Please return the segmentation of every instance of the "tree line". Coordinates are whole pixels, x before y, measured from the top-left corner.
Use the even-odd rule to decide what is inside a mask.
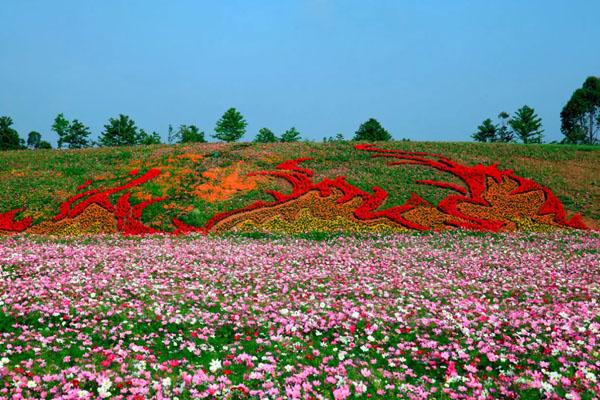
[[[61,113],[54,119],[51,129],[58,137],[57,148],[78,149],[97,146],[121,146],[161,144],[161,136],[155,131],[149,133],[138,127],[133,119],[126,115],[121,114],[117,117],[109,119],[97,141],[90,139],[91,132],[90,128],[77,119],[69,120]],[[41,149],[52,149],[51,143],[42,139],[42,135],[34,130],[28,134],[27,141],[19,137],[17,131],[12,127],[13,121],[9,116],[0,117],[0,150]],[[229,108],[216,123],[212,137],[218,140],[226,142],[236,142],[246,133],[247,122],[241,113],[234,108]],[[181,125],[176,130],[169,124],[167,139],[167,143],[206,143],[205,134],[196,125]],[[353,140],[376,141],[391,140],[392,136],[381,125],[376,119],[372,118],[360,125]],[[293,126],[278,136],[268,128],[264,127],[259,130],[253,142],[262,143],[287,142],[296,142],[301,140],[301,133]],[[344,140],[343,135],[338,134],[336,140]],[[324,141],[334,140],[333,138],[324,138]]]
[[[600,77],[587,77],[581,88],[577,89],[563,108],[560,115],[561,119],[561,131],[565,138],[559,143],[568,144],[600,144],[598,133],[600,129]],[[543,143],[543,136],[542,121],[533,108],[525,104],[512,115],[504,111],[498,114],[496,123],[489,118],[485,119],[472,136],[475,141],[484,142],[513,142],[517,140],[523,143]]]
[[[161,144],[161,136],[155,131],[149,133],[138,127],[133,119],[121,113],[118,117],[109,119],[97,141],[90,139],[91,132],[89,127],[77,119],[69,120],[61,113],[56,116],[51,128],[58,136],[58,148],[76,149],[97,146],[116,146]],[[582,87],[575,91],[561,112],[561,131],[565,137],[560,143],[581,144],[600,144],[598,133],[600,129],[600,78],[592,76],[586,79]],[[483,121],[472,136],[474,140],[481,142],[510,142],[519,141],[526,144],[543,142],[542,120],[531,106],[524,105],[511,115],[504,111],[499,113],[495,122],[488,118]],[[0,150],[37,149],[48,149],[53,147],[48,141],[42,140],[42,135],[36,131],[29,132],[26,141],[19,136],[10,117],[3,115],[0,119]],[[223,142],[236,142],[246,133],[247,123],[243,115],[234,108],[229,108],[216,123],[212,137]],[[390,134],[375,118],[370,118],[359,126],[352,140],[363,141],[387,141],[393,139]],[[181,125],[176,129],[169,125],[167,143],[199,143],[206,142],[204,131],[193,125]],[[270,128],[263,127],[257,132],[254,143],[295,142],[302,140],[301,133],[293,126],[278,136]],[[345,140],[342,134],[338,134],[334,137],[323,138],[325,142]]]

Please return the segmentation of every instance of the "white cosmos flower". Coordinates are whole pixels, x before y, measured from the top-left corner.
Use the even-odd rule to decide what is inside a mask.
[[[98,393],[101,398],[106,398],[111,396],[111,394],[109,391],[112,385],[112,383],[109,379],[105,379],[102,383],[98,388]]]
[[[215,372],[219,370],[222,366],[221,361],[217,359],[213,359],[210,363],[209,368],[210,371],[214,373]]]

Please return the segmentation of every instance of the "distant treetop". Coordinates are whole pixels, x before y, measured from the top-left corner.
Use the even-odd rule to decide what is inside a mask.
[[[259,130],[259,131],[254,141],[258,143],[269,143],[278,142],[279,140],[273,132],[269,129],[265,127],[264,127]]]
[[[359,129],[355,133],[353,140],[360,141],[388,141],[392,139],[392,138],[388,131],[382,127],[382,126],[375,118],[371,118],[360,125]]]
[[[280,139],[281,142],[296,142],[300,141],[300,133],[295,127],[291,127],[291,128],[285,131],[282,135]]]

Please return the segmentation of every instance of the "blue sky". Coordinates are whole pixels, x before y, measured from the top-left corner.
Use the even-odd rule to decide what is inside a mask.
[[[55,144],[50,127],[56,113],[85,122],[97,136],[109,117],[122,113],[132,116],[140,127],[166,135],[168,125],[195,124],[209,134],[218,118],[228,107],[235,106],[246,116],[249,130],[243,140],[251,140],[263,125],[279,133],[294,125],[305,138],[317,140],[340,132],[350,138],[361,122],[374,116],[398,139],[456,141],[470,140],[470,135],[485,117],[495,117],[501,110],[512,112],[524,104],[534,107],[543,120],[547,141],[561,139],[559,112],[572,93],[590,75],[600,75],[600,1],[474,1],[284,0],[262,1],[161,1],[1,0],[0,19],[0,115],[10,115],[22,137],[34,129]]]

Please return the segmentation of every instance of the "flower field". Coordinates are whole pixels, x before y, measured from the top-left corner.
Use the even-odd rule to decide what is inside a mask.
[[[131,239],[118,236],[91,236],[68,239],[53,239],[31,236],[12,236],[0,240],[0,398],[115,398],[132,399],[155,398],[335,398],[553,398],[590,399],[600,397],[600,234],[592,232],[557,231],[546,233],[475,234],[458,232],[333,237],[322,241],[294,238],[253,238],[237,236],[149,236]]]
[[[44,212],[36,208],[41,201],[46,206],[52,203],[51,190],[36,194],[33,189],[34,200],[18,204],[15,208],[0,211],[0,236],[22,233],[59,236],[121,233],[127,235],[243,232],[286,234],[321,232],[358,232],[439,231],[459,229],[494,232],[527,231],[547,231],[561,229],[588,229],[597,227],[597,221],[570,209],[563,202],[572,202],[568,196],[562,200],[550,187],[494,163],[467,165],[442,154],[387,147],[366,143],[344,143],[345,156],[350,149],[361,163],[372,161],[353,172],[368,172],[357,180],[355,175],[340,174],[357,168],[356,163],[336,159],[334,174],[319,179],[308,163],[315,161],[320,169],[326,164],[320,157],[296,157],[274,162],[275,153],[263,152],[262,163],[271,165],[268,169],[244,170],[247,160],[256,160],[258,154],[246,152],[239,160],[214,161],[222,158],[220,151],[206,152],[207,148],[181,154],[141,165],[122,163],[133,168],[125,174],[101,174],[78,180],[76,188],[65,196],[52,215],[43,218]],[[11,204],[21,199],[16,190],[22,184],[10,178],[14,185],[3,193]],[[388,187],[373,185],[365,189],[370,175],[394,179]],[[269,149],[244,143],[240,149],[252,151]],[[585,161],[586,174],[593,174],[596,164]],[[571,193],[576,185],[570,181],[568,187]],[[596,186],[592,177],[587,188]],[[69,161],[70,169],[79,170]],[[55,154],[56,162],[63,154]]]

